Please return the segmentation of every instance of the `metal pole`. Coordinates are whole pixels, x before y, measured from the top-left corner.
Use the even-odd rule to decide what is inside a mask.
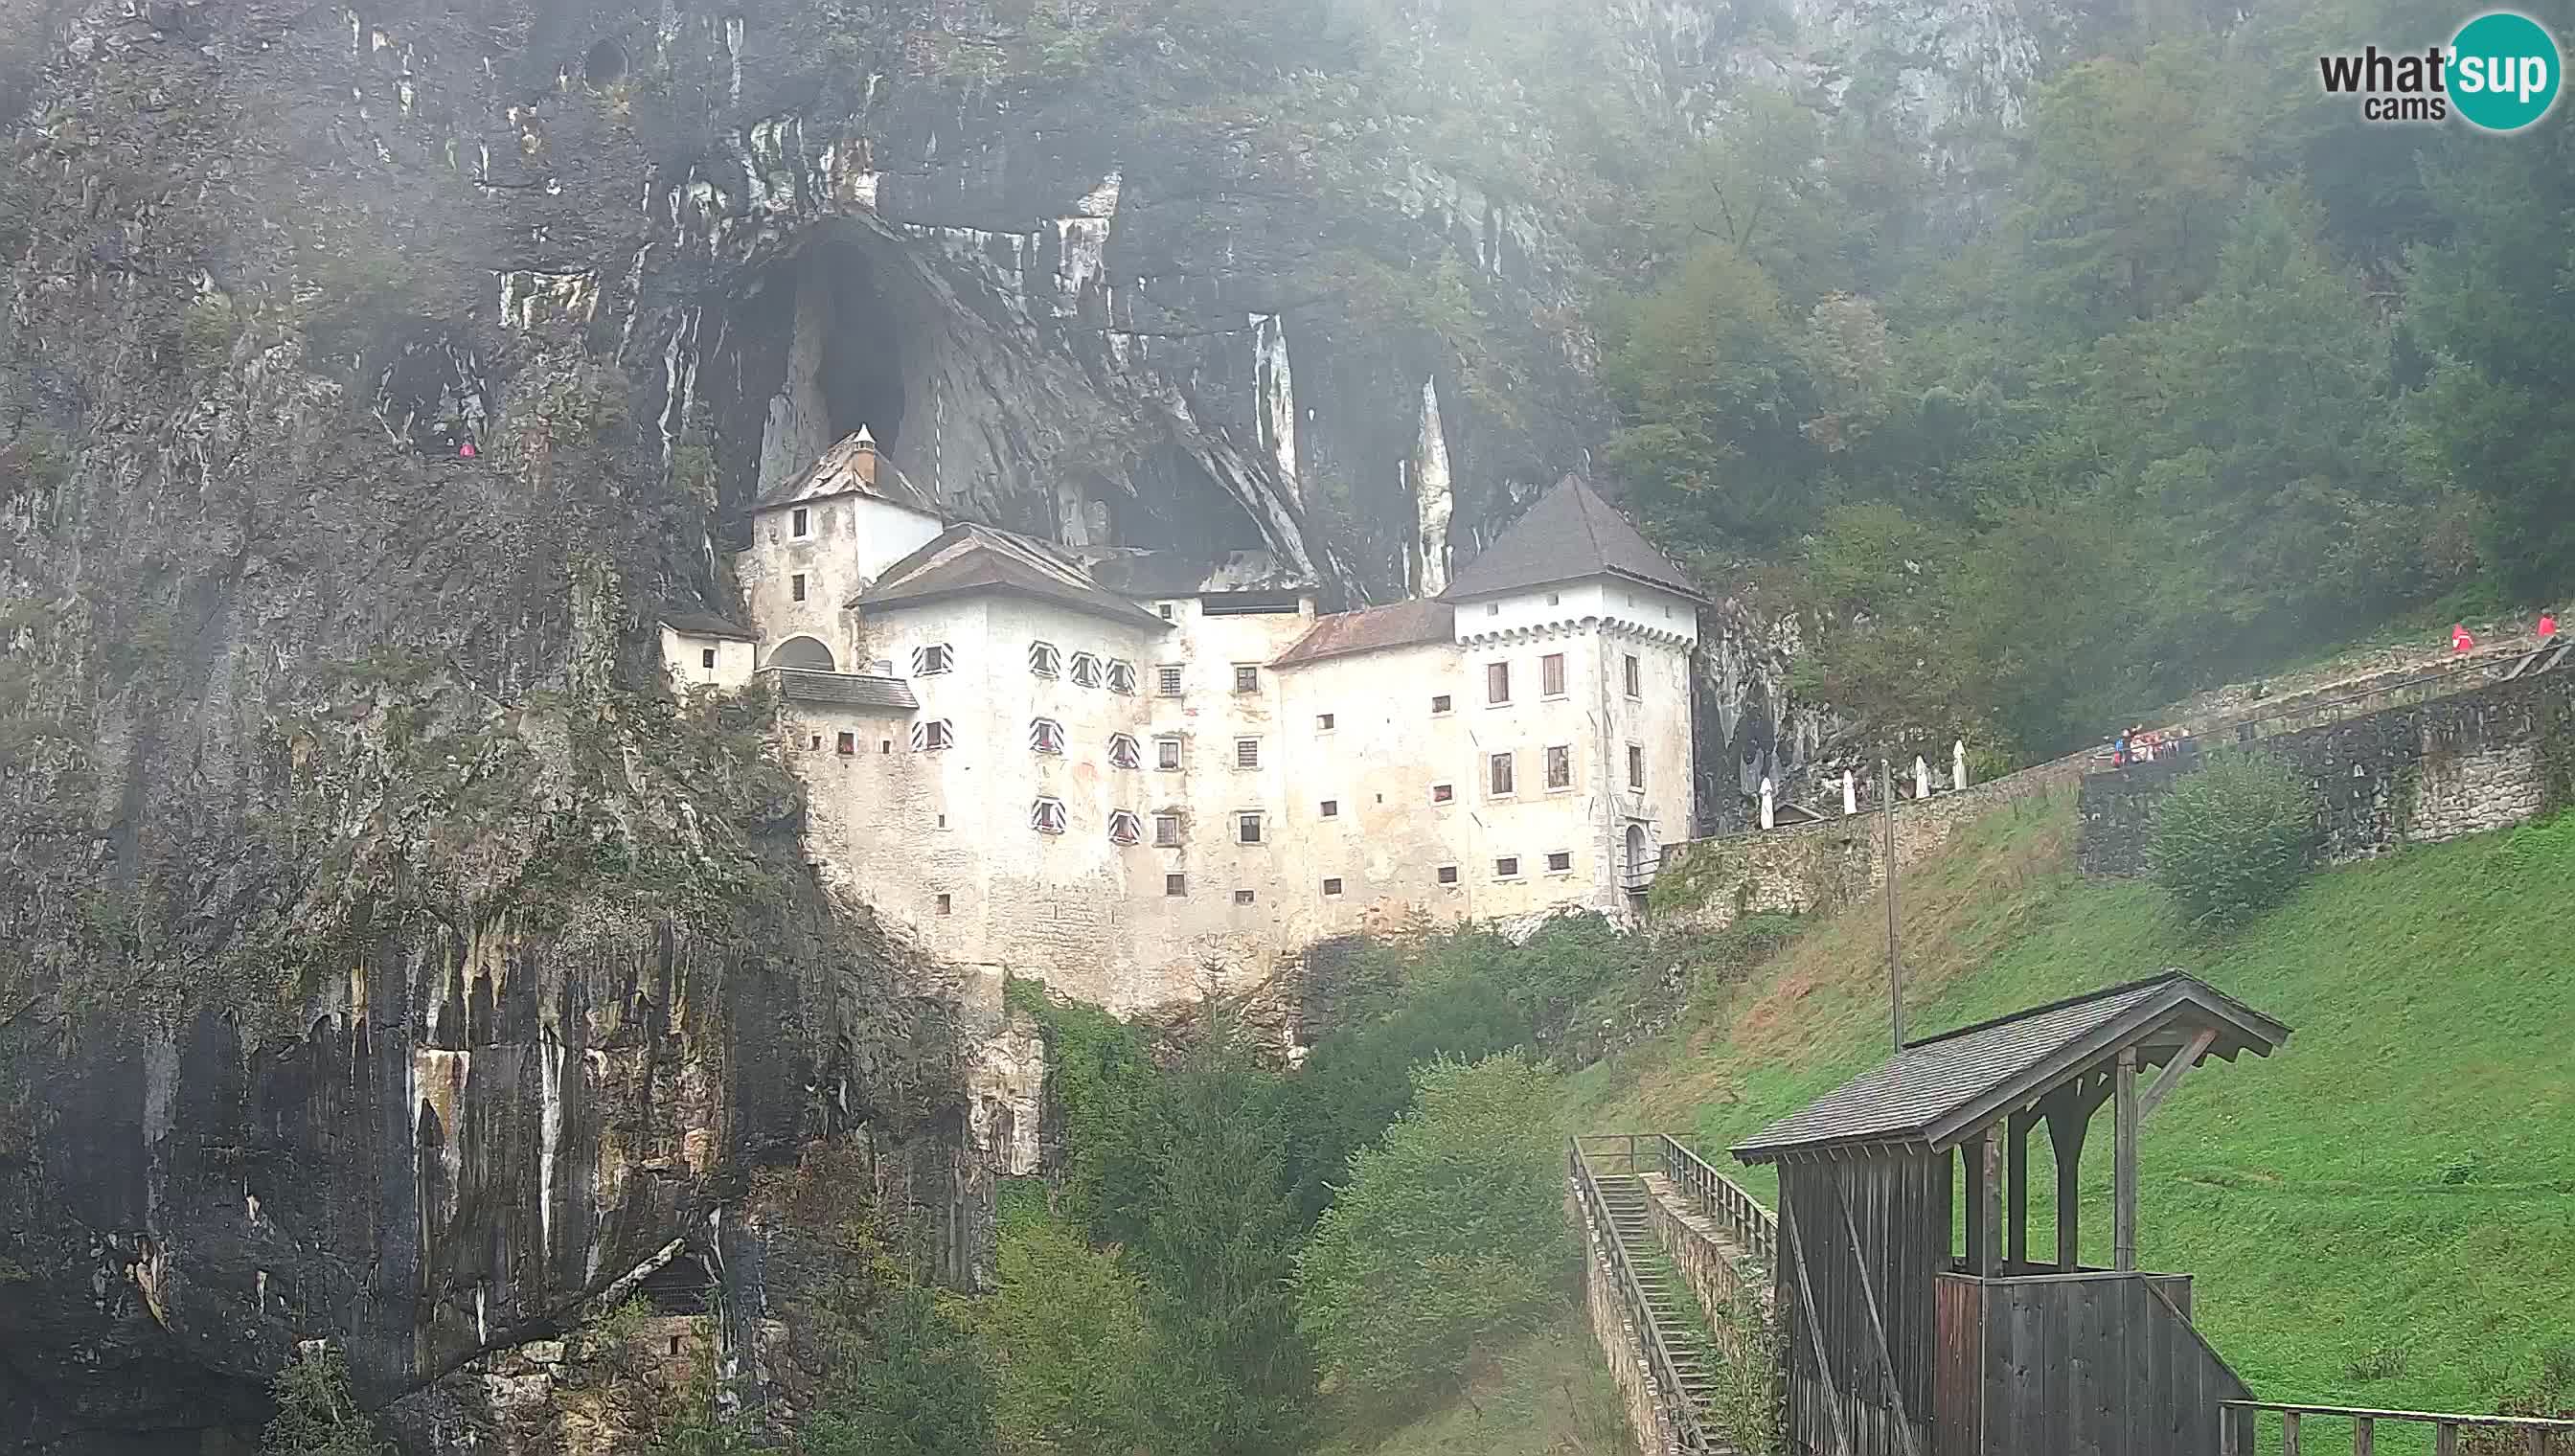
[[[1895,1050],[1900,1054],[1905,1041],[1898,943],[1897,871],[1895,844],[1891,760],[1881,759],[1881,797],[1884,822],[1885,896],[1887,919],[1888,966],[1891,1018]]]

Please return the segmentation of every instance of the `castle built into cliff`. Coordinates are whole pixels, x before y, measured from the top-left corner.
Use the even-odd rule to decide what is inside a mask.
[[[1566,906],[1619,911],[1641,892],[1664,843],[1690,835],[1693,650],[1701,598],[1682,573],[1582,482],[1567,477],[1430,599],[1318,617],[1311,584],[1285,576],[1265,553],[1184,560],[1176,553],[1067,548],[947,516],[860,432],[754,506],[751,545],[735,559],[748,625],[692,616],[663,619],[663,655],[680,686],[735,690],[766,676],[781,697],[781,750],[810,788],[809,853],[818,869],[961,966],[1041,978],[1061,992],[1127,1013],[1189,999],[1209,975],[1246,986],[1319,938],[1375,927],[1515,917]]]

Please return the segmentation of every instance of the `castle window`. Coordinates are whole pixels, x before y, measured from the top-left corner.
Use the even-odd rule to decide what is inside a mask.
[[[1436,882],[1445,885],[1453,885],[1457,883],[1459,875],[1457,865],[1439,865],[1436,871]]]
[[[1430,792],[1431,801],[1435,803],[1445,803],[1453,800],[1453,786],[1446,783],[1432,784]]]
[[[801,603],[808,599],[807,575],[799,573],[791,577],[791,590],[792,600]]]
[[[1254,903],[1256,898],[1256,892],[1249,888],[1239,888],[1234,893],[1234,902],[1238,905],[1249,905]]]
[[[1256,737],[1245,737],[1236,739],[1236,766],[1240,769],[1253,769],[1260,767],[1260,739]]]
[[[1109,820],[1109,835],[1114,844],[1135,846],[1142,839],[1142,824],[1137,814],[1127,810],[1112,810]]]
[[[1058,834],[1065,832],[1067,820],[1066,806],[1061,799],[1043,796],[1034,800],[1030,817],[1030,826],[1041,833]]]
[[[954,739],[953,725],[948,721],[940,720],[916,723],[913,727],[911,736],[911,746],[917,750],[931,750],[944,749],[953,745]]]
[[[710,670],[716,668],[718,655],[716,649],[704,649],[701,655],[703,668]]]
[[[1485,612],[1487,617],[1493,617],[1498,615],[1499,604],[1496,602],[1486,604]]]
[[[1322,880],[1322,893],[1327,896],[1337,896],[1342,893],[1343,883],[1342,879],[1337,877],[1327,877]]]
[[[1141,767],[1140,747],[1137,738],[1125,733],[1113,733],[1109,741],[1109,756],[1113,766],[1126,769],[1136,769]]]
[[[1053,679],[1059,676],[1061,659],[1060,651],[1050,643],[1042,642],[1032,642],[1029,653],[1029,666],[1033,674],[1041,678]]]
[[[1181,696],[1183,689],[1183,666],[1166,664],[1158,666],[1158,696],[1175,698]]]
[[[1337,813],[1337,800],[1327,799],[1321,801],[1319,807],[1319,816],[1326,818],[1336,817]]]
[[[1316,722],[1316,731],[1321,732],[1328,732],[1334,729],[1335,724],[1335,718],[1333,714],[1325,713],[1317,715]]]
[[[1156,813],[1155,818],[1155,842],[1157,846],[1174,847],[1182,844],[1182,816],[1177,813]]]
[[[1122,660],[1112,660],[1107,667],[1107,685],[1112,692],[1124,696],[1134,696],[1137,691],[1137,670],[1133,663]]]
[[[1436,695],[1431,700],[1431,712],[1433,716],[1446,715],[1452,711],[1452,698],[1448,695]]]
[[[1158,768],[1164,770],[1178,770],[1183,766],[1182,739],[1177,736],[1160,736],[1156,739]]]
[[[1571,855],[1569,851],[1552,851],[1547,856],[1547,870],[1551,873],[1569,872],[1571,868]]]
[[[1243,811],[1238,813],[1238,841],[1244,844],[1259,844],[1263,842],[1263,814],[1258,811]]]
[[[1541,697],[1551,698],[1562,697],[1566,694],[1564,654],[1547,654],[1541,658]]]
[[[792,514],[792,535],[797,538],[807,537],[810,533],[810,511],[805,508],[796,508]]]
[[[1495,859],[1495,877],[1503,879],[1517,878],[1520,871],[1519,861],[1516,856],[1505,856]]]
[[[1624,655],[1623,664],[1623,679],[1625,696],[1631,699],[1642,699],[1640,661],[1635,655]]]
[[[953,651],[947,643],[915,647],[912,652],[913,676],[930,676],[948,673],[953,670]]]
[[[822,744],[822,740],[819,734],[811,735],[810,746],[814,749],[819,750]]]
[[[1546,593],[1546,605],[1551,606],[1556,606],[1560,604],[1560,594],[1553,592]]]
[[[1158,603],[1158,614],[1164,621],[1172,621],[1176,619],[1176,609],[1175,604],[1168,602]]]
[[[936,913],[943,916],[950,915],[953,910],[953,896],[949,893],[942,893],[936,896]]]
[[[1234,669],[1234,691],[1238,694],[1252,694],[1260,691],[1259,669],[1257,665],[1236,665]]]
[[[1091,653],[1076,653],[1072,659],[1071,678],[1078,687],[1098,689],[1103,684],[1104,670],[1102,661]]]
[[[1491,754],[1488,759],[1489,791],[1492,796],[1508,796],[1514,792],[1513,754],[1507,752]]]
[[[1184,873],[1166,873],[1166,895],[1173,897],[1182,897],[1187,895],[1187,879]]]
[[[1545,769],[1545,786],[1549,789],[1562,789],[1571,787],[1570,745],[1554,745],[1546,748]]]
[[[1628,744],[1626,748],[1628,782],[1631,789],[1641,790],[1645,785],[1644,749],[1639,744]]]
[[[1029,741],[1031,750],[1044,753],[1060,754],[1064,751],[1065,735],[1063,726],[1056,721],[1040,718],[1032,722],[1029,732]]]
[[[855,733],[851,731],[842,731],[837,734],[836,749],[841,755],[851,755],[855,753],[856,749]]]
[[[1488,704],[1501,705],[1510,702],[1509,665],[1505,662],[1495,662],[1487,665]]]

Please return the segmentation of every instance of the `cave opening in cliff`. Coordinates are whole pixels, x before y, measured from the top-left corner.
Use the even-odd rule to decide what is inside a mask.
[[[695,1254],[683,1253],[645,1276],[637,1285],[637,1292],[659,1315],[702,1315],[710,1309],[713,1279],[707,1265]]]
[[[828,447],[864,427],[899,466],[918,471],[902,449],[909,408],[906,373],[911,361],[889,266],[862,238],[827,234],[794,257],[766,269],[737,321],[743,346],[741,407],[758,442],[757,491],[763,495],[800,476]]]

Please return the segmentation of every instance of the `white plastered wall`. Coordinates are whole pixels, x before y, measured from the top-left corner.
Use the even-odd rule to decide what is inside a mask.
[[[750,619],[761,629],[760,660],[763,666],[779,645],[797,636],[812,636],[830,649],[839,672],[869,672],[868,660],[857,652],[853,619],[844,604],[870,587],[886,568],[928,544],[945,529],[936,518],[871,497],[853,494],[768,509],[753,517],[751,546],[735,557]],[[796,511],[807,512],[807,536],[794,535]],[[794,578],[805,577],[805,599],[795,600]]]
[[[747,686],[754,672],[757,654],[754,644],[738,639],[680,632],[666,626],[659,629],[662,660],[673,685],[682,690],[709,688],[731,691]],[[705,654],[711,650],[717,655],[712,669],[706,665]]]

